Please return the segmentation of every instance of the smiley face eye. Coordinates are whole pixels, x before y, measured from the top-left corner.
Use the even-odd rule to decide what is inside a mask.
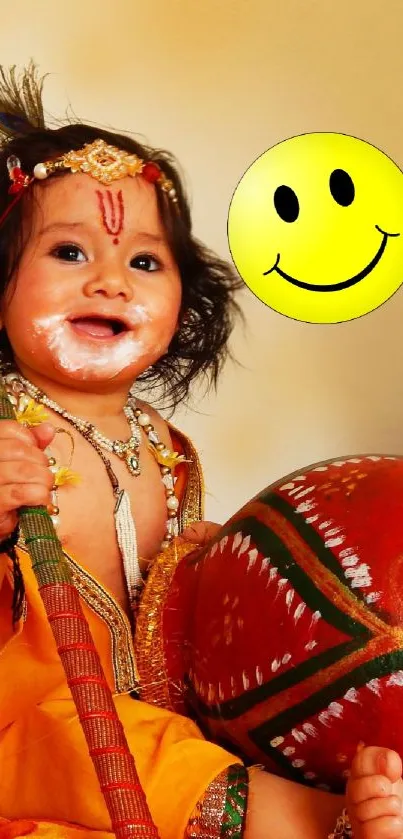
[[[335,201],[340,205],[345,207],[349,206],[353,202],[355,195],[355,189],[354,184],[349,174],[345,171],[341,169],[336,169],[331,173],[329,181],[330,191]]]
[[[296,194],[289,186],[281,185],[276,190],[274,194],[274,205],[277,213],[282,220],[288,223],[296,222],[299,214],[299,202]]]

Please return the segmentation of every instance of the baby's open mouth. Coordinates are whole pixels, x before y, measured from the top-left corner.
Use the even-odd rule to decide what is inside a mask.
[[[326,292],[343,290],[353,286],[369,274],[376,266],[380,260],[386,248],[388,237],[397,237],[401,233],[388,233],[384,231],[377,225],[375,225],[376,229],[382,234],[383,238],[380,246],[374,257],[367,266],[354,276],[347,280],[332,284],[313,284],[298,280],[283,271],[279,266],[280,254],[278,254],[274,266],[262,274],[265,276],[269,275],[273,271],[277,272],[280,276],[290,283],[300,288],[311,291],[317,291]]]
[[[87,316],[75,317],[69,320],[71,328],[77,333],[88,338],[104,340],[112,339],[128,331],[127,325],[120,318],[110,318],[102,316],[92,315],[94,316]]]

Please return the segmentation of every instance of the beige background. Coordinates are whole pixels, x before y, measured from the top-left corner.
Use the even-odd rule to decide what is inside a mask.
[[[202,0],[161,0],[138,3],[133,0],[70,0],[66,3],[41,0],[1,1],[0,60],[4,65],[26,63],[31,56],[51,75],[46,88],[47,110],[60,117],[70,101],[79,118],[142,134],[154,145],[168,147],[180,158],[191,193],[196,234],[227,257],[226,220],[231,194],[244,170],[263,150],[291,135],[315,130],[346,132],[372,142],[403,166],[402,44],[403,0]],[[192,435],[201,453],[207,477],[207,517],[221,522],[253,494],[278,477],[318,459],[362,451],[403,452],[402,318],[403,287],[390,301],[374,313],[355,322],[330,327],[299,324],[270,311],[245,290],[241,301],[249,324],[246,333],[238,327],[231,342],[241,367],[227,365],[217,396],[199,401],[197,413],[177,414],[177,421]]]

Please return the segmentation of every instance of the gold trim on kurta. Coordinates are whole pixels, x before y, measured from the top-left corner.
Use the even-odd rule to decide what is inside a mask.
[[[96,579],[74,560],[69,555],[65,554],[70,566],[73,582],[79,594],[91,609],[104,620],[110,632],[112,644],[112,660],[116,691],[122,693],[134,691],[138,689],[139,680],[132,637],[132,631],[128,619],[115,600]]]
[[[229,777],[229,769],[225,769],[209,786],[204,795],[198,803],[188,823],[185,839],[220,839],[223,835],[223,829],[225,813],[225,808],[228,791]]]
[[[166,668],[163,639],[163,610],[171,582],[178,564],[185,555],[195,550],[196,545],[187,543],[178,544],[174,542],[168,549],[159,554],[150,572],[140,603],[135,632],[135,652],[140,682],[140,696],[143,701],[174,711],[169,690],[169,679]]]
[[[204,482],[203,473],[199,456],[191,440],[174,426],[169,423],[169,428],[178,438],[183,448],[183,452],[188,463],[185,464],[187,468],[187,480],[183,495],[178,512],[178,521],[180,533],[187,527],[197,521],[202,521],[204,517]]]
[[[128,619],[114,598],[98,581],[67,553],[63,551],[64,556],[68,562],[74,585],[77,591],[87,605],[106,625],[109,631],[111,640],[112,664],[116,693],[125,693],[137,690],[139,681],[133,646],[132,631]],[[28,553],[21,536],[17,547],[27,555]]]
[[[140,603],[135,632],[135,653],[140,682],[140,696],[143,701],[174,711],[170,696],[168,675],[166,671],[163,638],[163,611],[167,594],[178,563],[187,554],[196,549],[194,544],[178,544],[174,542],[169,548],[158,555],[150,571]],[[201,463],[195,447],[187,436],[170,424],[170,430],[179,438],[187,463],[187,480],[178,512],[179,534],[194,522],[204,520],[204,483]]]

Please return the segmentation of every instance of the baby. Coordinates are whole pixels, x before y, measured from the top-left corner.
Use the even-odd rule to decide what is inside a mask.
[[[287,781],[255,768],[249,771],[237,757],[207,741],[192,720],[142,701],[132,639],[142,587],[156,556],[188,543],[205,543],[218,527],[202,521],[202,486],[197,455],[190,442],[137,396],[139,384],[164,385],[173,406],[186,397],[195,378],[203,372],[216,379],[225,353],[235,307],[232,297],[238,282],[231,269],[194,239],[187,201],[171,158],[125,137],[78,124],[51,130],[44,125],[39,92],[29,71],[16,99],[16,86],[4,82],[0,98],[0,122],[8,138],[0,152],[0,275],[2,372],[19,421],[1,421],[0,427],[0,839],[32,834],[33,839],[111,839],[111,824],[23,539],[16,530],[19,507],[45,505],[51,514],[121,722],[160,839],[268,839],[323,839],[348,835],[348,818],[339,818],[345,799]],[[401,760],[394,752],[363,746],[356,755],[347,787],[347,806],[356,839],[403,838]],[[74,673],[81,679],[83,666],[78,644]],[[21,107],[28,89],[27,112]]]

